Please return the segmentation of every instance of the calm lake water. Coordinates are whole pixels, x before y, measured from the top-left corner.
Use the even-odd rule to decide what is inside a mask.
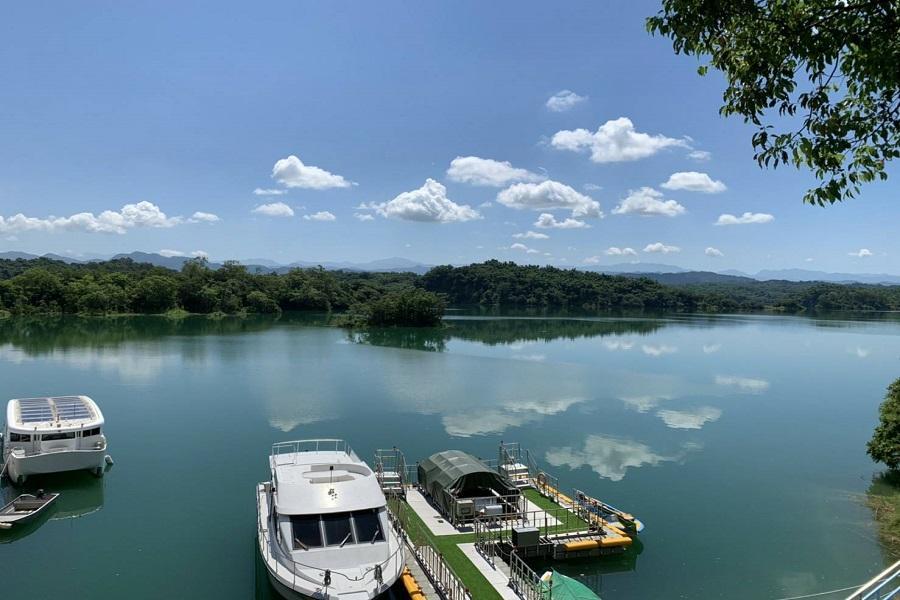
[[[16,536],[0,533],[0,576],[4,598],[130,598],[269,599],[269,590],[255,558],[254,484],[267,478],[266,454],[274,441],[313,437],[343,437],[367,460],[378,447],[399,446],[411,461],[451,447],[494,459],[500,439],[528,446],[567,488],[580,487],[634,513],[646,523],[642,551],[608,561],[568,564],[562,570],[583,580],[607,600],[657,598],[772,600],[849,586],[867,579],[891,559],[879,546],[872,518],[862,499],[877,469],[863,452],[887,384],[900,374],[900,322],[772,317],[567,318],[459,316],[441,330],[388,330],[356,335],[320,325],[323,317],[167,320],[162,318],[0,320],[0,398],[85,393],[101,403],[114,464],[103,480],[79,474],[32,482],[63,494],[53,518]]]

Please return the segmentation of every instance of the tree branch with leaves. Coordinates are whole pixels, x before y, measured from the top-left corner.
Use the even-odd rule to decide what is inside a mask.
[[[887,179],[886,163],[900,156],[900,0],[740,0],[726,3],[718,0],[664,0],[659,14],[647,19],[647,31],[671,38],[675,52],[709,60],[697,69],[704,76],[710,66],[724,73],[727,83],[720,112],[723,116],[737,115],[758,128],[752,139],[756,160],[762,168],[789,164],[812,171],[820,183],[805,193],[804,202],[822,206],[857,196],[863,183]]]

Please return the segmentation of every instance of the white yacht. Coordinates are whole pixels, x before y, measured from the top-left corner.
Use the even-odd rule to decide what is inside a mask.
[[[385,497],[373,472],[343,440],[304,440],[274,444],[270,456],[271,481],[260,483],[257,488],[259,550],[274,587],[285,597],[322,600],[369,600],[385,592],[401,575],[404,567],[404,544],[388,519]]]
[[[93,400],[86,396],[51,397],[15,399],[8,401],[3,439],[3,467],[14,482],[21,484],[30,475],[79,470],[90,470],[100,477],[104,471],[104,465],[107,460],[107,442],[103,432],[104,419],[99,408]]]

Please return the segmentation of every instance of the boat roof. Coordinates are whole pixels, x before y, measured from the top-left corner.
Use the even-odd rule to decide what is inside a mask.
[[[385,505],[386,501],[373,471],[346,446],[346,449],[306,450],[279,453],[273,451],[270,461],[275,488],[276,510],[281,515],[324,514],[379,508]]]
[[[92,399],[86,396],[71,396],[44,397],[13,399],[7,403],[7,424],[9,428],[28,432],[37,431],[52,431],[79,429],[101,426],[104,422],[100,409]]]

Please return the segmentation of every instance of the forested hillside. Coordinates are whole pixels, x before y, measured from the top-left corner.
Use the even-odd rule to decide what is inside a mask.
[[[850,285],[775,281],[761,282],[739,279],[734,283],[715,282],[666,285],[646,277],[608,275],[571,269],[519,265],[494,260],[462,267],[436,266],[426,274],[329,271],[320,268],[294,269],[284,274],[257,274],[232,261],[214,270],[202,259],[190,260],[179,272],[126,259],[72,265],[44,258],[32,260],[0,260],[0,312],[7,314],[52,313],[90,314],[187,312],[196,313],[267,313],[292,310],[347,311],[350,324],[425,325],[438,322],[445,303],[453,305],[477,305],[510,308],[566,309],[581,311],[638,310],[661,312],[725,312],[775,310],[788,312],[900,310],[900,286]]]

